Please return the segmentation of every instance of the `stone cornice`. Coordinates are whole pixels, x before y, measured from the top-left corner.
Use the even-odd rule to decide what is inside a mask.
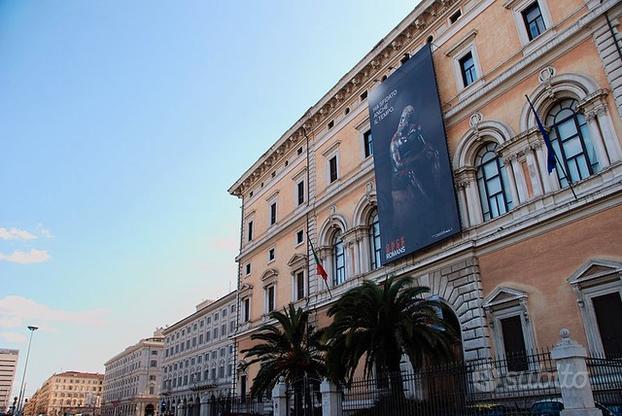
[[[308,136],[312,136],[314,130],[334,115],[335,111],[360,92],[364,90],[364,86],[375,79],[382,72],[387,70],[388,63],[403,55],[406,46],[411,44],[415,39],[422,36],[441,19],[450,8],[461,0],[424,0],[384,38],[330,90],[272,145],[228,190],[230,194],[240,197],[287,153],[298,143],[305,140],[305,131]]]

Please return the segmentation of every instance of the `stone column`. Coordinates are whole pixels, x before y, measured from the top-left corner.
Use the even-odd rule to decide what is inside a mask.
[[[521,165],[517,155],[512,155],[509,159],[510,165],[510,169],[508,169],[510,175],[509,179],[510,189],[512,197],[514,207],[527,200],[527,196],[525,180]]]
[[[557,368],[560,387],[564,408],[561,412],[561,416],[602,416],[602,412],[595,407],[593,395],[586,363],[587,354],[585,348],[570,338],[570,332],[566,329],[562,329],[560,332],[561,339],[551,352],[551,358],[555,360]]]
[[[540,178],[538,174],[538,165],[535,153],[535,147],[530,147],[526,153],[526,161],[534,196],[539,196],[543,194],[543,192]]]
[[[598,123],[597,116],[595,112],[589,111],[591,112],[586,113],[585,117],[589,128],[591,141],[594,147],[599,164],[599,170],[602,170],[610,164],[606,149],[605,150],[604,139],[599,128]]]
[[[206,394],[200,397],[200,416],[213,416],[211,415],[210,414],[210,405],[209,396]]]
[[[578,106],[578,110],[583,113],[589,126],[593,144],[597,153],[601,168],[603,168],[622,159],[622,149],[611,120],[607,113],[607,103],[606,98],[609,92],[602,89],[594,92],[584,98]]]
[[[476,171],[474,167],[466,166],[459,169],[454,172],[458,184],[464,191],[464,210],[463,215],[468,216],[468,225],[472,226],[483,223],[481,207],[476,181]]]
[[[544,143],[536,148],[536,153],[540,174],[542,181],[545,193],[549,193],[560,189],[559,181],[556,173],[556,169],[549,174],[547,168],[547,158]],[[540,142],[544,140],[540,138]]]
[[[333,251],[332,247],[325,246],[320,248],[319,256],[320,256],[323,265],[325,269],[328,274],[328,284],[331,288],[333,286],[334,272],[333,255]],[[321,278],[318,274],[318,278],[322,279]]]
[[[287,416],[288,412],[287,405],[287,387],[283,378],[281,377],[274,387],[272,391],[273,416]]]
[[[607,107],[603,106],[600,111],[597,111],[596,116],[603,133],[605,145],[610,157],[610,162],[613,163],[622,160],[622,151],[620,142],[615,132],[611,118],[607,114]]]
[[[342,413],[342,406],[341,399],[342,395],[335,384],[324,378],[320,386],[320,390],[322,398],[322,416],[340,416]]]
[[[466,184],[462,183],[458,183],[458,201],[460,210],[461,218],[462,223],[465,228],[471,225],[469,219],[468,208],[465,195],[466,191],[465,188]]]

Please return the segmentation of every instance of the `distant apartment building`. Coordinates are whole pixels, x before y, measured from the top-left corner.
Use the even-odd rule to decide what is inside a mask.
[[[61,373],[55,374],[48,378],[36,394],[36,399],[34,407],[34,414],[44,414],[48,416],[62,416],[81,414],[84,416],[93,416],[100,415],[101,399],[104,375],[97,373],[90,373],[74,371],[67,371]]]
[[[184,414],[190,416],[199,416],[202,399],[223,395],[229,392],[231,387],[233,370],[234,349],[231,337],[236,331],[236,300],[237,292],[232,292],[214,301],[205,301],[197,305],[195,312],[164,330],[165,344],[162,366],[162,400],[164,414]]]
[[[15,375],[19,352],[18,350],[10,349],[0,349],[0,412],[6,411],[11,402],[11,393]]]
[[[39,399],[40,395],[40,390],[37,390],[30,398],[26,398],[24,404],[23,411],[23,415],[26,416],[35,416],[39,414],[37,411],[38,410],[37,403]]]
[[[164,341],[162,330],[158,329],[154,333],[152,337],[143,339],[116,355],[105,363],[105,370],[102,400],[102,415],[111,416],[152,416],[158,412],[158,399],[160,391],[161,375],[161,364]]]

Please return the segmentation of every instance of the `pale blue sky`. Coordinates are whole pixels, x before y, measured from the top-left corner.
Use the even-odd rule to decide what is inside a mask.
[[[412,9],[418,1],[276,1],[103,1],[70,0],[56,1],[0,0],[0,347],[25,349],[26,324],[35,324],[43,327],[35,336],[27,381],[29,394],[56,370],[103,371],[103,362],[157,327],[172,323],[192,311],[201,299],[219,297],[235,286],[240,202],[225,191],[262,153]]]

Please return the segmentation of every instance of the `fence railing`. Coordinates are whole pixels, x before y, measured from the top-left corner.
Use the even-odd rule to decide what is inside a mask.
[[[416,415],[444,416],[449,415],[532,415],[532,405],[538,402],[554,399],[560,395],[556,366],[548,351],[540,351],[532,354],[498,359],[482,359],[448,364],[367,379],[356,379],[348,386],[344,387],[341,404],[345,416]]]
[[[617,359],[595,356],[586,358],[587,367],[589,374],[589,379],[595,400],[610,409],[616,415],[622,416],[622,357]]]

